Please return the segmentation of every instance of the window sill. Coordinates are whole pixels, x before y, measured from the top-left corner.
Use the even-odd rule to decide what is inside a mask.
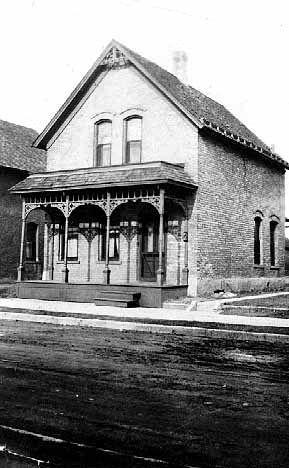
[[[280,266],[270,266],[270,270],[279,270],[280,268]]]
[[[109,263],[109,265],[121,265],[122,263],[122,262],[118,260],[119,261],[114,260],[110,260]],[[105,262],[106,261],[96,261],[96,264],[103,264],[104,266]]]
[[[254,264],[253,267],[255,269],[265,269],[265,266],[261,264],[260,265],[256,264]]]
[[[68,259],[67,264],[80,264],[80,261],[78,260],[69,260]],[[59,260],[55,263],[60,264],[64,264],[64,261],[59,261]]]

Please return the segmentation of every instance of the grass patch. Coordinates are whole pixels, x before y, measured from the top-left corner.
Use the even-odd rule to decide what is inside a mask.
[[[227,303],[227,305],[242,306],[262,307],[283,308],[288,308],[289,311],[289,293],[285,295],[284,295],[268,297],[264,298],[265,297],[257,297],[253,299],[245,299],[241,301],[231,303]]]

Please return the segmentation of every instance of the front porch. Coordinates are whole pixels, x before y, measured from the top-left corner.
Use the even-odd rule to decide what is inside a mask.
[[[17,291],[18,297],[85,302],[92,302],[99,292],[108,290],[140,293],[140,305],[146,307],[161,307],[162,303],[168,299],[186,295],[188,282],[188,223],[189,219],[188,200],[193,187],[188,182],[182,166],[163,163],[146,165],[151,179],[146,181],[144,169],[134,168],[117,168],[118,180],[112,187],[98,187],[99,181],[109,171],[110,180],[116,176],[116,169],[98,168],[79,173],[73,170],[66,174],[53,173],[40,178],[39,185],[33,180],[28,192],[22,192],[23,202],[22,232],[21,249]],[[45,212],[43,231],[43,256],[39,259],[39,248],[33,247],[33,239],[28,234],[29,218],[38,211]],[[30,252],[37,252],[38,267],[34,278],[31,278],[31,262],[27,263],[26,252]],[[173,169],[175,179],[178,174],[182,176],[182,180],[168,180],[163,176],[169,170],[171,175]],[[83,180],[84,174],[86,183],[89,177],[96,179],[92,187],[87,188],[87,183],[80,186],[79,179]],[[70,177],[73,183],[70,187],[66,185]],[[158,178],[158,184],[153,179],[154,173]],[[140,180],[136,180],[136,173]],[[62,189],[56,184],[61,184]]]
[[[85,283],[64,283],[53,281],[31,281],[26,281],[18,282],[16,291],[18,298],[27,299],[34,299],[77,302],[93,302],[98,292],[105,290],[121,290],[125,292],[131,292],[140,293],[139,305],[142,307],[161,307],[164,302],[170,299],[175,299],[181,296],[186,296],[187,292],[187,286],[183,285],[179,286],[175,285],[159,285],[151,283],[121,284],[116,283],[107,285],[103,284]]]

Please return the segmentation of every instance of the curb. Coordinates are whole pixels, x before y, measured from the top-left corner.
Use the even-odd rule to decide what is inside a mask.
[[[20,313],[2,312],[0,315],[0,320],[30,322],[51,324],[65,326],[73,326],[110,329],[122,331],[134,331],[152,333],[172,334],[210,338],[220,338],[241,341],[253,341],[275,343],[289,343],[289,335],[277,333],[269,333],[254,331],[233,330],[212,328],[207,328],[199,326],[185,326],[175,325],[149,324],[130,321],[130,322],[114,320],[90,319],[86,319],[70,317],[58,317],[46,315],[35,315]]]

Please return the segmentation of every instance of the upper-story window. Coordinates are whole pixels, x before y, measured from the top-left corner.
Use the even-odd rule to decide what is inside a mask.
[[[141,161],[142,137],[142,118],[139,116],[133,116],[125,120],[125,163],[129,164],[142,162]]]
[[[112,129],[112,125],[111,121],[107,120],[103,120],[96,124],[96,141],[95,164],[97,166],[107,166],[111,164],[111,151]]]

